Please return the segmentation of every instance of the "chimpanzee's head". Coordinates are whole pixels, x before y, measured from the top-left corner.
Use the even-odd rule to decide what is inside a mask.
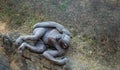
[[[60,46],[63,48],[68,48],[70,45],[71,37],[65,34],[62,34],[62,36],[59,41]]]

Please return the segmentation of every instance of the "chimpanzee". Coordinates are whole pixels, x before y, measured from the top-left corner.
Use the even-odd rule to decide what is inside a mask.
[[[58,23],[51,21],[46,21],[48,22],[43,22],[35,24],[34,27],[33,34],[31,35],[21,36],[16,40],[16,44],[21,44],[19,48],[18,49],[22,51],[26,48],[27,48],[35,52],[40,53],[45,57],[50,60],[56,63],[61,65],[66,63],[68,60],[67,58],[57,59],[55,57],[63,55],[66,51],[69,46],[70,46],[71,34],[65,27]],[[28,40],[33,40],[37,41],[35,45],[31,45],[26,42],[25,41]],[[51,47],[55,49],[50,49]]]

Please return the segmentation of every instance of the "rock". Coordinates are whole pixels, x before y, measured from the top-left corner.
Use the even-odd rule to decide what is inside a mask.
[[[9,66],[9,62],[7,58],[8,57],[3,56],[5,55],[0,55],[0,70],[10,70]]]
[[[4,48],[2,47],[0,47],[0,70],[10,70],[9,64],[9,60],[5,53],[4,52]]]
[[[25,50],[24,54],[19,53],[17,52],[18,50],[17,51],[18,45],[17,47],[14,43],[16,39],[20,36],[20,34],[16,32],[12,32],[14,33],[10,33],[6,35],[0,34],[0,45],[3,47],[0,47],[0,50],[2,54],[0,54],[0,70],[66,70],[68,69],[63,67],[65,66],[61,66],[57,65],[43,57],[41,54],[34,53],[28,50]],[[5,56],[2,55],[4,54]]]

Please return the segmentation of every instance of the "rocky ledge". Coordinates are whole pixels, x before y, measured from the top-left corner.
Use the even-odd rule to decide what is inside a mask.
[[[15,46],[15,45],[14,43],[16,39],[17,38],[21,35],[20,34],[16,32],[12,32],[14,33],[5,34],[5,35],[0,33],[0,70],[71,70],[70,65],[69,67],[69,63],[65,65],[61,66],[55,64],[44,58],[41,54],[37,54],[29,51],[30,50],[26,50],[24,54],[19,53],[17,49],[19,47]]]

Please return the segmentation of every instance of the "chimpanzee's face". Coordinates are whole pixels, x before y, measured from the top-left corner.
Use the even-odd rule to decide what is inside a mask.
[[[69,46],[64,40],[60,39],[59,42],[60,46],[64,48],[68,48]]]

